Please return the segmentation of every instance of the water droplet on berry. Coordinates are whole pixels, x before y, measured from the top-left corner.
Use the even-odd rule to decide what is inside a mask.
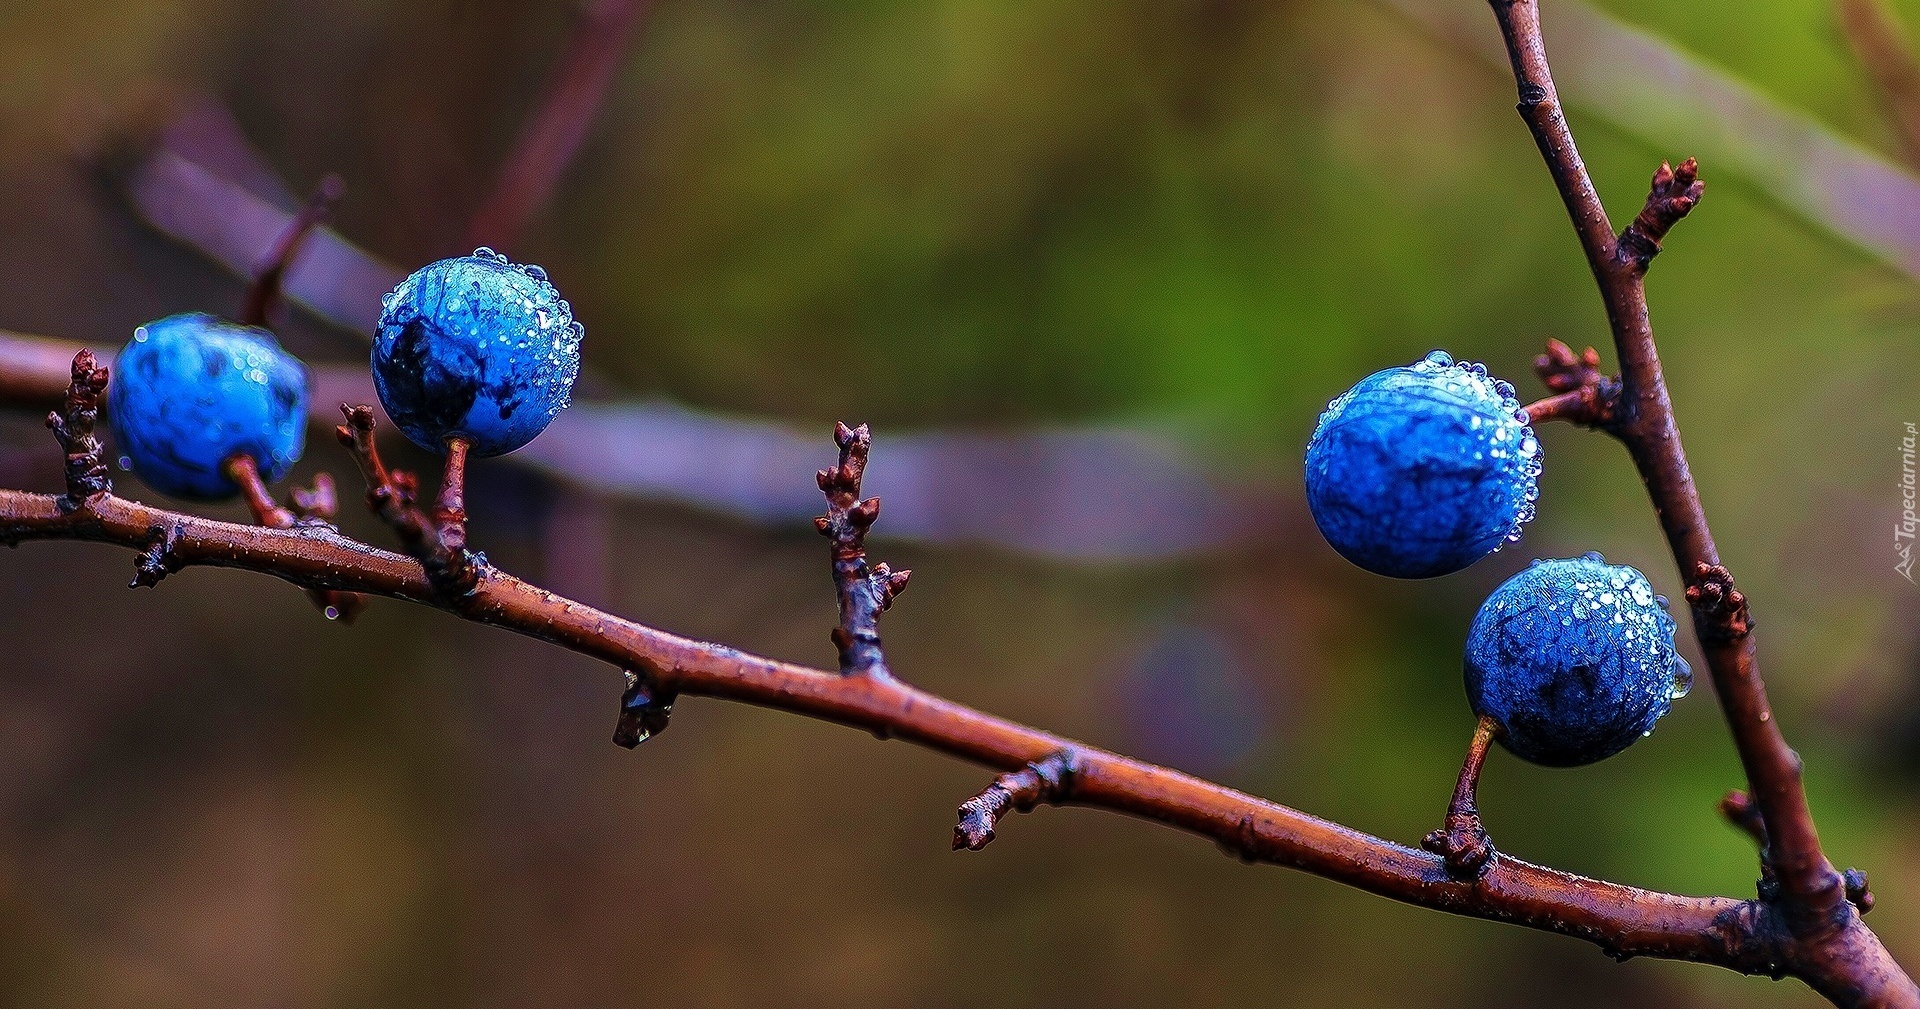
[[[120,455],[117,460],[118,468],[123,471],[130,470],[132,463],[130,457],[125,455]]]
[[[1453,358],[1445,351],[1436,349],[1425,355],[1424,362],[1441,368],[1450,367],[1453,363]]]
[[[138,343],[145,343],[148,339],[148,330],[144,325],[135,329],[133,336],[134,341]]]
[[[523,272],[531,278],[537,281],[544,281],[548,280],[548,274],[542,267],[532,264],[526,264],[523,268]]]
[[[1673,682],[1669,695],[1670,699],[1677,700],[1686,696],[1690,691],[1693,684],[1693,677],[1690,664],[1681,656],[1674,655],[1675,669]]]

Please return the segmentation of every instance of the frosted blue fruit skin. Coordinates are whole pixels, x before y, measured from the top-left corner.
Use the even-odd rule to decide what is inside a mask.
[[[252,457],[267,482],[281,478],[301,456],[304,446],[308,393],[308,372],[298,359],[284,352],[271,332],[198,313],[170,316],[141,326],[116,358],[108,398],[108,417],[121,453],[142,481],[170,497],[219,501],[240,491],[224,471],[227,460],[240,453]]]
[[[1508,750],[1531,762],[1551,766],[1579,766],[1611,756],[1652,731],[1655,723],[1691,685],[1690,671],[1673,646],[1675,623],[1645,577],[1632,567],[1607,565],[1597,552],[1577,559],[1538,561],[1497,588],[1482,605],[1470,629],[1464,660],[1466,690],[1475,714],[1491,716],[1501,729],[1497,738]]]
[[[579,368],[583,328],[573,320],[570,307],[538,267],[516,265],[491,250],[479,249],[474,255],[439,261],[417,270],[384,299],[371,357],[375,386],[386,413],[413,442],[430,451],[444,452],[448,438],[467,438],[475,455],[492,456],[513,451],[535,438],[568,403]]]
[[[1404,578],[1432,577],[1460,570],[1519,537],[1523,525],[1533,517],[1541,462],[1539,445],[1510,384],[1488,376],[1483,365],[1456,362],[1437,350],[1413,365],[1386,369],[1366,378],[1328,405],[1308,445],[1304,467],[1308,503],[1322,535],[1344,558],[1373,573]]]

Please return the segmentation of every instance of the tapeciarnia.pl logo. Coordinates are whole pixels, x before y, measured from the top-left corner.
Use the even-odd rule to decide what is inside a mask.
[[[1894,569],[1911,583],[1915,583],[1913,571],[1913,552],[1916,534],[1916,423],[1906,422],[1900,450],[1902,471],[1899,487],[1902,502],[1900,519],[1894,527],[1894,548],[1899,559]]]

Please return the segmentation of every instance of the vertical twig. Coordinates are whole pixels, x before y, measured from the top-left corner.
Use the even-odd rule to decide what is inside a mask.
[[[1537,0],[1489,0],[1506,44],[1519,95],[1518,110],[1533,134],[1562,197],[1602,295],[1621,366],[1621,388],[1610,432],[1622,440],[1642,477],[1688,590],[1696,630],[1768,841],[1767,855],[1778,892],[1763,894],[1762,908],[1781,919],[1792,940],[1786,953],[1799,976],[1829,998],[1846,1005],[1920,1005],[1920,988],[1895,964],[1875,935],[1860,925],[1843,880],[1823,852],[1803,788],[1800,759],[1786,743],[1771,710],[1757,664],[1748,606],[1721,561],[1690,473],[1651,330],[1644,290],[1645,271],[1668,229],[1694,207],[1703,192],[1690,159],[1676,170],[1665,164],[1655,173],[1645,207],[1617,241],[1575,146],[1555,92],[1544,49]]]
[[[466,245],[484,245],[511,252],[528,224],[548,202],[561,177],[583,143],[605,100],[642,15],[652,8],[654,0],[599,0],[591,4],[572,41],[560,50],[567,55],[550,82],[536,112],[525,122],[495,182],[491,193],[470,221]]]
[[[836,466],[817,472],[817,481],[828,502],[828,513],[815,519],[816,528],[830,540],[833,576],[838,597],[840,623],[830,635],[839,653],[842,673],[889,677],[878,631],[878,619],[910,581],[910,570],[892,571],[884,563],[868,567],[864,536],[880,514],[880,498],[861,499],[861,486],[871,441],[869,428],[864,424],[854,428],[836,422],[834,437],[840,453]]]
[[[1916,60],[1911,44],[1893,12],[1883,0],[1833,0],[1838,27],[1867,75],[1898,137],[1909,170],[1920,171],[1920,61]]]
[[[108,383],[109,370],[99,366],[93,353],[84,349],[74,355],[70,371],[70,382],[61,408],[47,414],[46,425],[54,434],[65,455],[66,506],[70,509],[77,509],[91,499],[110,492],[111,484],[103,446],[95,432],[99,409]]]
[[[266,327],[281,301],[286,274],[308,235],[330,218],[333,207],[344,193],[344,181],[337,175],[329,174],[323,179],[300,212],[292,219],[259,265],[247,290],[238,319],[241,324]]]

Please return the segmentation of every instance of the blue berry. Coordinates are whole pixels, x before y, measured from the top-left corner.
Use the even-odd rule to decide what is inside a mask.
[[[1436,350],[1411,366],[1385,369],[1366,378],[1328,405],[1306,449],[1305,474],[1308,503],[1322,535],[1344,558],[1374,573],[1403,578],[1431,577],[1460,570],[1515,539],[1534,514],[1540,447],[1509,383],[1489,377],[1483,364],[1454,362],[1446,353]]]
[[[517,265],[484,247],[472,255],[435,262],[413,273],[384,299],[371,359],[376,387],[383,406],[399,428],[420,447],[441,453],[450,438],[466,438],[475,455],[490,456],[511,452],[535,438],[568,403],[579,368],[583,327],[572,319],[571,309],[539,267]]]
[[[1651,732],[1655,723],[1691,685],[1690,669],[1674,648],[1675,623],[1645,577],[1633,567],[1608,565],[1598,553],[1575,559],[1537,561],[1498,587],[1481,606],[1469,633],[1464,662],[1467,694],[1476,714],[1493,717],[1505,747],[1524,759],[1548,766],[1577,766],[1609,757]]]
[[[108,401],[109,419],[125,459],[142,481],[164,494],[185,499],[220,500],[240,491],[225,471],[227,461],[237,455],[251,456],[266,481],[278,480],[300,458],[304,445],[308,392],[307,368],[281,348],[271,332],[198,313],[170,316],[139,327],[116,360]]]

